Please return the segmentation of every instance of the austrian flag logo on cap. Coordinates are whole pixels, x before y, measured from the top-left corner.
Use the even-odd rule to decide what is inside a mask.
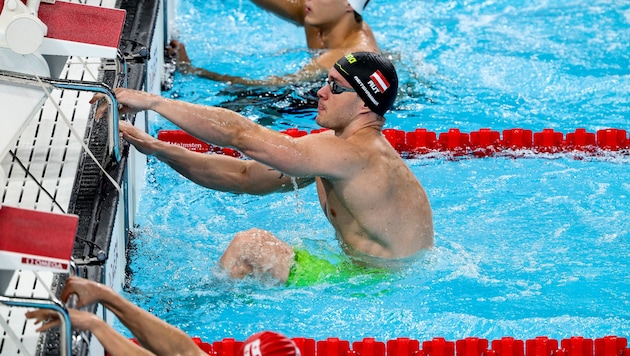
[[[385,56],[372,52],[358,52],[348,54],[340,59],[335,63],[335,67],[341,76],[348,81],[357,94],[372,111],[378,115],[382,116],[392,107],[397,95],[398,87],[398,77],[395,69],[392,63]]]
[[[383,93],[388,89],[390,85],[389,83],[384,76],[379,70],[376,70],[371,76],[370,74],[370,78],[381,93]]]

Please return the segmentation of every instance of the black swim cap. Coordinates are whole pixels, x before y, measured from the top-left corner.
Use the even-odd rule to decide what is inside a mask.
[[[356,91],[370,109],[379,115],[383,116],[387,110],[391,108],[396,98],[398,85],[398,79],[396,71],[392,63],[382,55],[371,52],[356,52],[345,55],[335,63],[335,67]]]

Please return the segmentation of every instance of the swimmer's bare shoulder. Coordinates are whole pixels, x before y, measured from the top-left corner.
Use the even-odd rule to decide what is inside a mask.
[[[304,0],[250,0],[255,4],[263,9],[271,12],[284,19],[303,26],[304,24],[305,11]]]
[[[352,36],[343,46],[333,48],[329,48],[318,56],[314,61],[316,62],[319,67],[327,70],[333,66],[338,59],[351,52],[371,52],[380,53],[380,50],[372,33],[368,26],[364,24],[364,30],[360,31]]]

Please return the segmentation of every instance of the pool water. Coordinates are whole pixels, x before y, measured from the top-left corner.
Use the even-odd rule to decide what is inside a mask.
[[[253,227],[268,229],[288,243],[331,256],[341,252],[317,201],[314,185],[296,192],[258,197],[216,192],[197,187],[151,156],[130,255],[129,284],[124,296],[192,335],[211,341],[232,337],[242,340],[263,328],[321,340],[333,336],[352,341],[371,336],[383,341],[401,336],[425,340],[440,336],[452,340],[473,336],[495,339],[510,335],[521,340],[543,335],[558,339],[577,335],[593,338],[611,335],[630,337],[630,192],[629,155],[625,151],[600,157],[526,154],[521,158],[423,157],[406,161],[425,187],[433,208],[437,244],[422,261],[379,282],[359,277],[340,283],[290,289],[249,280],[229,281],[215,264],[235,232]],[[455,127],[467,132],[487,127],[500,131],[516,127],[538,131],[549,128],[568,133],[581,126],[591,132],[606,128],[630,128],[630,4],[619,1],[506,1],[475,0],[466,2],[382,0],[370,3],[364,17],[373,29],[383,50],[394,58],[402,84],[395,109],[386,115],[387,127],[410,131],[420,127],[441,133]],[[193,64],[226,73],[256,78],[295,71],[310,58],[300,29],[258,9],[248,1],[195,1],[178,4],[178,37],[186,43]],[[278,130],[293,127],[315,129],[314,82],[293,88],[244,88],[177,74],[173,88],[163,95],[201,104],[227,106],[258,122]],[[151,124],[151,133],[175,127],[161,118]]]

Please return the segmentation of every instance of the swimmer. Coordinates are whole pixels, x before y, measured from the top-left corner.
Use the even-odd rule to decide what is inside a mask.
[[[68,309],[72,326],[76,330],[88,330],[99,340],[109,355],[208,355],[191,338],[178,328],[169,324],[137,306],[121,296],[111,288],[97,282],[71,275],[66,281],[60,296],[61,300],[65,302],[73,293],[78,296],[77,308],[82,308],[99,303],[114,313],[119,320],[130,330],[140,345],[136,344],[126,337],[116,331],[102,319],[92,313],[75,309]],[[295,343],[284,335],[269,331],[254,334],[245,340],[238,355],[247,356],[299,356],[300,352]],[[43,323],[36,331],[43,332],[61,324],[57,313],[48,309],[37,309],[26,313],[26,318],[35,319],[35,324]]]
[[[379,48],[369,25],[363,20],[362,15],[364,9],[370,0],[251,0],[257,5],[264,9],[272,12],[284,19],[304,27],[308,49],[320,50],[315,58],[296,73],[282,76],[270,76],[262,80],[258,80],[223,74],[192,66],[184,45],[176,40],[171,42],[170,53],[176,57],[178,70],[216,81],[230,82],[236,84],[264,86],[293,84],[301,82],[310,81],[325,75],[326,71],[343,55],[350,52],[378,52]]]
[[[219,146],[235,148],[251,159],[244,160],[227,156],[197,153],[159,140],[126,122],[120,121],[121,135],[142,153],[155,156],[195,183],[214,190],[247,194],[264,194],[294,190],[291,177],[297,177],[299,187],[315,181],[322,210],[336,231],[336,236],[349,259],[358,264],[376,268],[389,268],[414,259],[420,252],[434,246],[432,211],[425,190],[406,164],[382,134],[386,113],[392,106],[397,95],[398,78],[393,64],[382,55],[371,52],[356,52],[341,57],[329,71],[326,83],[318,92],[318,114],[315,121],[328,131],[295,138],[262,126],[235,112],[222,108],[197,105],[139,91],[121,88],[114,89],[118,102],[123,105],[121,112],[133,113],[145,110],[155,111],[187,132],[206,142]],[[261,278],[267,276],[286,284],[300,254],[266,230],[252,229],[237,233],[220,259],[220,263],[232,278],[241,278],[251,275]]]

